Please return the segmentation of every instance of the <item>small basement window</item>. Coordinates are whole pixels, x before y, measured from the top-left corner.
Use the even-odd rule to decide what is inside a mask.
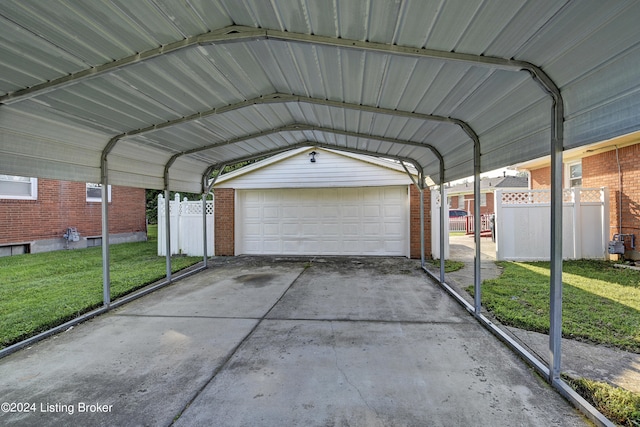
[[[86,237],[87,247],[98,247],[102,245],[102,238],[100,237]]]
[[[30,244],[17,244],[13,245],[0,246],[0,257],[19,255],[30,253]]]

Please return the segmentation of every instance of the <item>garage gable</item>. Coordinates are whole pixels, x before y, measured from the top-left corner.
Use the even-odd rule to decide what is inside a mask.
[[[411,184],[411,180],[400,164],[363,155],[351,154],[314,147],[305,147],[276,156],[221,176],[214,188],[257,189],[280,188],[305,188],[390,186]]]

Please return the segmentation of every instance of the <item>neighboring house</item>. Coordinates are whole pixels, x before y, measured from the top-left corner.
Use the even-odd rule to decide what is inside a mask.
[[[502,176],[504,177],[486,178],[482,178],[480,182],[480,214],[482,215],[494,213],[494,193],[496,189],[509,190],[528,189],[528,178],[516,176]],[[469,215],[473,215],[474,211],[474,195],[473,182],[468,182],[455,185],[447,188],[447,192],[449,209],[460,209],[466,211]]]
[[[639,243],[640,233],[640,132],[618,138],[566,151],[563,156],[563,188],[575,187],[592,188],[606,187],[609,191],[610,238],[617,234],[625,235],[625,259],[640,259]],[[542,189],[550,187],[550,161],[547,157],[519,164],[516,168],[530,172],[530,189]]]
[[[419,192],[402,166],[396,162],[344,152],[308,147],[287,152],[221,176],[214,187],[215,213],[215,254],[233,256],[242,254],[267,255],[374,255],[420,257],[420,225]],[[425,253],[430,257],[430,195],[425,190]]]
[[[56,180],[0,175],[0,256],[42,252],[67,248],[81,248],[101,245],[101,185]],[[146,240],[146,201],[144,189],[110,186],[109,190],[110,206],[110,243]],[[64,238],[70,228],[75,230],[70,239]]]

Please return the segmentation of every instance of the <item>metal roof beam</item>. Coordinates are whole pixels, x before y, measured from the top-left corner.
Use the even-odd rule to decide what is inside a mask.
[[[419,174],[423,173],[422,167],[414,160],[400,156],[388,155],[383,156],[372,152],[363,150],[346,147],[341,147],[327,143],[315,141],[304,141],[288,145],[287,147],[270,150],[265,151],[259,154],[243,156],[228,160],[225,163],[229,165],[251,160],[254,160],[262,157],[276,155],[288,151],[307,146],[311,147],[311,146],[334,150],[340,151],[344,151],[356,154],[393,159],[402,162],[409,163],[416,168],[416,170]],[[216,164],[207,169],[210,173],[218,167]]]
[[[0,104],[10,104],[74,84],[81,81],[95,77],[166,54],[195,46],[214,45],[237,42],[245,42],[255,40],[274,40],[322,45],[383,53],[393,55],[435,59],[447,61],[463,62],[489,68],[515,71],[528,70],[537,81],[542,81],[543,87],[547,87],[550,80],[542,70],[528,62],[504,58],[410,47],[365,41],[282,31],[240,26],[230,26],[221,29],[190,37],[104,64],[83,70],[4,95],[0,97]]]
[[[241,142],[277,133],[286,132],[293,132],[316,131],[386,142],[410,146],[415,146],[430,149],[442,165],[444,161],[442,154],[435,147],[430,144],[413,141],[399,140],[392,138],[339,130],[303,124],[292,124],[289,125],[263,131],[215,143],[174,154],[165,165],[164,171],[165,185],[168,185],[168,179],[169,169],[179,157],[191,154]],[[326,144],[329,147],[339,150],[356,152],[363,154],[381,157],[395,158],[413,163],[421,171],[419,164],[413,159],[384,154],[365,150],[353,149],[336,145]],[[297,144],[291,144],[281,151],[289,150]],[[267,151],[250,156],[260,156],[267,155]],[[326,143],[313,143],[319,146]],[[225,160],[226,164],[231,161]],[[237,161],[243,161],[242,158]]]
[[[212,149],[222,146],[229,145],[248,140],[270,135],[275,133],[288,132],[318,131],[342,135],[400,144],[410,146],[415,146],[429,149],[435,154],[438,159],[442,157],[438,150],[431,144],[414,141],[400,140],[392,138],[359,133],[350,131],[346,131],[310,125],[302,123],[296,123],[263,131],[209,144],[201,147],[195,148],[174,154],[168,163],[170,166],[176,158],[182,156]],[[378,153],[367,151],[367,153],[374,155],[380,155]]]
[[[78,82],[92,78],[166,54],[202,44],[212,44],[229,43],[237,41],[246,41],[252,38],[248,33],[238,31],[238,27],[232,26],[190,37],[129,56],[115,60],[111,62],[79,71],[1,96],[0,103],[6,105],[72,85]]]
[[[479,139],[474,130],[464,121],[459,119],[443,116],[405,111],[343,102],[281,93],[274,93],[250,99],[233,104],[215,108],[187,116],[137,129],[125,132],[115,136],[111,140],[118,140],[127,137],[139,135],[192,121],[254,105],[280,103],[296,102],[313,104],[339,108],[343,108],[372,113],[430,121],[449,123],[460,126],[471,139],[475,140]]]
[[[139,135],[174,126],[184,123],[243,108],[254,105],[264,104],[296,102],[342,108],[387,115],[453,124],[461,127],[474,143],[474,147],[479,151],[479,137],[467,123],[459,119],[436,115],[418,113],[350,103],[279,93],[275,93],[255,98],[193,114],[150,126],[122,133],[111,138],[103,150],[102,159],[105,164],[107,157],[119,140],[127,137]]]

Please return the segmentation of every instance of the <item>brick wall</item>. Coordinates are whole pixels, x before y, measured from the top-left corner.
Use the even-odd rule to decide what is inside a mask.
[[[86,183],[42,179],[38,179],[38,200],[20,200],[0,199],[0,245],[5,244],[28,242],[39,240],[61,238],[68,227],[76,227],[82,237],[101,235],[101,202],[86,202]],[[146,201],[144,189],[113,186],[109,213],[110,233],[146,232]]]
[[[486,205],[480,207],[480,215],[490,214],[494,212],[494,193],[484,193],[486,196]],[[464,195],[465,201],[464,206],[459,207],[459,209],[467,210],[470,215],[474,215],[474,194]]]
[[[216,256],[231,256],[235,255],[235,239],[234,230],[235,208],[235,190],[230,188],[218,188],[214,190],[215,216],[215,221],[214,232],[215,240],[214,247]]]
[[[539,169],[532,170],[530,171],[531,179],[531,189],[547,189],[551,187],[551,169],[549,165],[548,167],[544,167]]]
[[[620,196],[621,194],[622,218],[622,234],[636,234],[636,251],[640,242],[640,143],[630,146],[619,149],[618,156],[620,161],[621,181],[621,187],[619,181],[617,160],[615,150],[609,151],[591,156],[582,159],[583,181],[583,186],[591,188],[608,187],[610,198],[609,202],[610,208],[610,237],[619,232],[620,218]]]
[[[420,195],[415,185],[410,185],[410,258],[417,259],[421,258],[420,233]],[[424,191],[424,203],[425,223],[424,227],[425,235],[425,257],[430,258],[432,253],[431,248],[431,195],[428,189]]]

